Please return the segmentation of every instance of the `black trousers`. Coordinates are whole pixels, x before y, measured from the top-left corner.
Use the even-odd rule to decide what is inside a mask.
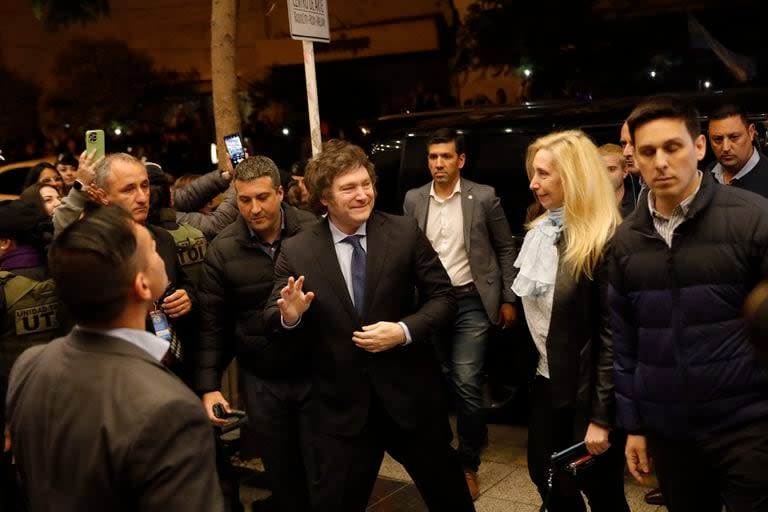
[[[309,398],[310,385],[308,379],[268,380],[260,378],[241,370],[242,381],[249,421],[260,448],[268,482],[272,493],[271,501],[276,512],[307,512],[310,508],[308,470],[311,465],[309,445],[309,425],[306,410]]]
[[[372,400],[367,423],[359,434],[351,437],[338,437],[331,434],[316,432],[313,437],[314,459],[317,471],[312,480],[313,512],[365,512],[385,451],[402,464],[412,478],[429,510],[433,512],[471,512],[475,510],[456,451],[450,445],[451,433],[447,417],[436,428],[411,431],[403,430],[390,416],[374,396]]]
[[[648,437],[649,446],[667,508],[671,512],[720,512],[724,503],[728,512],[768,512],[768,417],[733,429],[708,435],[700,439],[683,441],[654,435]]]
[[[597,461],[576,477],[563,472],[556,472],[547,508],[547,512],[584,512],[586,508],[581,493],[587,495],[591,512],[630,512],[624,493],[624,455],[625,435],[621,439],[612,439],[611,447],[604,453],[598,457]],[[528,466],[530,478],[537,488],[543,500],[548,496],[547,482],[551,455],[583,440],[586,429],[577,429],[578,411],[571,409],[555,409],[552,405],[551,387],[549,379],[537,375],[533,385],[528,443]]]

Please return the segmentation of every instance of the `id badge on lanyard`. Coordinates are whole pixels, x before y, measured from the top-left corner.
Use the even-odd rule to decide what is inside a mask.
[[[165,340],[170,342],[172,339],[171,329],[166,315],[161,309],[155,309],[149,312],[152,322],[154,331],[157,336]]]

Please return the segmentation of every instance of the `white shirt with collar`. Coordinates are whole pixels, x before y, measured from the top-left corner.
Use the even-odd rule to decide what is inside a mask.
[[[458,179],[450,195],[444,199],[437,195],[433,181],[431,185],[426,230],[426,235],[439,257],[449,276],[453,286],[462,286],[473,282],[470,265],[464,238],[464,222],[461,201],[460,179]]]
[[[108,336],[122,340],[131,344],[148,353],[150,356],[158,361],[162,361],[168,351],[170,346],[169,342],[154,335],[146,331],[129,328],[101,329],[96,329],[79,326],[75,328],[84,332]]]

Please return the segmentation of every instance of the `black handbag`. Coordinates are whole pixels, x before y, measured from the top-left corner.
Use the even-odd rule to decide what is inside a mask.
[[[563,471],[575,476],[595,462],[596,458],[587,452],[585,443],[583,441],[556,453],[551,454],[547,483],[547,495],[543,501],[540,512],[546,512],[553,487],[554,476],[556,471]]]

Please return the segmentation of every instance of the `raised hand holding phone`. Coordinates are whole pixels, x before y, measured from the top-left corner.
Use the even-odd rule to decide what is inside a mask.
[[[231,134],[224,137],[225,144],[233,169],[242,161],[248,157],[239,134]]]
[[[87,149],[80,154],[78,168],[75,179],[74,188],[87,192],[94,182],[95,180],[95,170],[96,166],[104,157],[102,156],[97,158],[96,155],[97,150],[95,149],[87,150]]]

